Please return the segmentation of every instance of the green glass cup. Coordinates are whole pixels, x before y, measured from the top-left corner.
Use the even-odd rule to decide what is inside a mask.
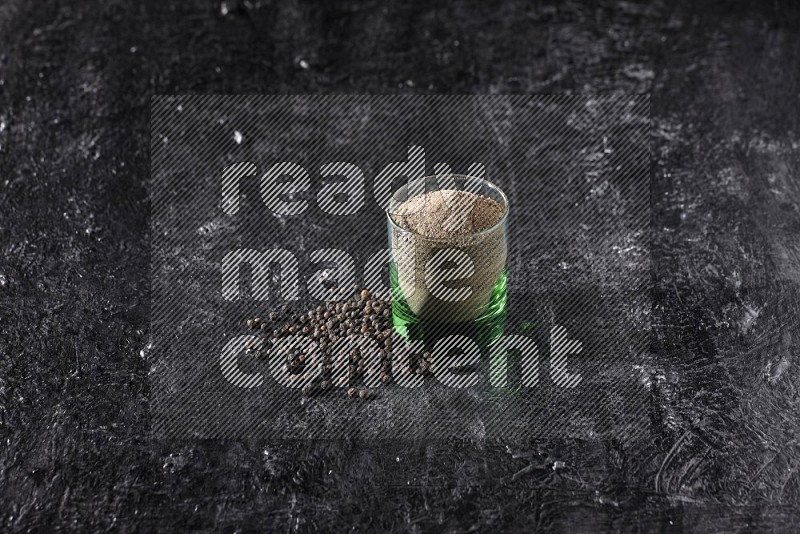
[[[424,341],[426,345],[444,336],[455,334],[469,336],[484,349],[503,334],[507,300],[507,223],[509,208],[507,196],[497,185],[478,177],[448,174],[432,176],[410,181],[394,192],[387,210],[387,220],[391,258],[390,275],[393,323],[396,331],[406,339]],[[439,226],[458,228],[478,215],[477,204],[470,205],[472,201],[489,203],[500,217],[485,224],[477,231],[442,232]],[[421,211],[439,214],[438,226],[427,232],[411,229],[407,222],[411,205]]]

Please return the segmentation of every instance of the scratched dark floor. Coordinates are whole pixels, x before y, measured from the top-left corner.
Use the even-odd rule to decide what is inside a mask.
[[[424,531],[553,530],[572,531],[795,531],[800,525],[800,24],[800,7],[791,1],[725,5],[721,2],[582,2],[546,3],[461,1],[447,8],[421,1],[299,3],[250,0],[239,3],[142,1],[76,2],[4,0],[0,10],[0,530],[129,530]],[[149,95],[156,93],[213,92],[524,93],[526,92],[652,92],[654,174],[653,197],[654,305],[651,359],[641,367],[642,381],[651,388],[651,436],[640,443],[561,442],[514,444],[485,443],[155,442],[149,437],[147,332],[149,311],[147,203]]]

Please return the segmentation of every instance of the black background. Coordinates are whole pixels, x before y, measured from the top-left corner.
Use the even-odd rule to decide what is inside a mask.
[[[799,102],[800,13],[795,3],[637,2],[497,3],[459,2],[447,7],[434,2],[227,2],[91,2],[79,3],[9,0],[0,4],[0,350],[0,480],[3,530],[42,530],[58,524],[74,529],[360,530],[420,531],[554,528],[558,530],[792,530],[800,512],[797,370],[800,267]],[[515,92],[652,92],[654,173],[653,194],[654,325],[651,361],[642,366],[642,379],[651,385],[651,437],[636,446],[607,442],[389,442],[385,443],[154,441],[149,436],[148,378],[149,270],[148,202],[149,98],[153,93],[218,92],[509,93]]]
[[[152,279],[148,361],[152,361],[149,403],[153,432],[162,437],[290,438],[339,437],[507,439],[563,437],[635,439],[648,432],[646,389],[636,368],[649,360],[651,262],[649,256],[650,199],[649,100],[646,95],[420,96],[193,96],[157,97],[152,102],[150,209]],[[235,337],[253,335],[245,326],[246,317],[264,317],[288,304],[300,312],[319,305],[309,288],[322,264],[312,258],[315,251],[333,248],[352,255],[354,283],[375,293],[380,288],[364,278],[364,265],[371,255],[388,247],[386,214],[376,197],[375,177],[395,160],[406,161],[412,144],[425,149],[419,177],[433,173],[438,160],[465,171],[476,161],[484,165],[486,176],[508,193],[508,298],[503,335],[525,335],[531,356],[536,350],[542,381],[519,392],[489,392],[488,367],[479,372],[479,386],[465,390],[437,386],[436,379],[419,388],[389,387],[374,390],[370,403],[353,402],[338,390],[309,398],[272,380],[267,358],[236,357],[237,368],[265,379],[257,388],[241,388],[228,382],[221,371],[221,350]],[[288,268],[270,271],[268,294],[254,299],[249,287],[257,275],[245,265],[239,271],[241,299],[224,300],[221,290],[222,257],[242,249],[254,251],[282,250],[296,261],[297,302],[279,290],[279,285],[294,279]],[[352,215],[331,215],[321,209],[320,165],[345,158],[364,169],[364,183],[359,187],[364,204]],[[307,202],[302,214],[276,216],[263,202],[258,179],[273,165],[285,160],[301,166],[309,174],[309,190],[292,195]],[[551,330],[557,324],[581,346],[569,359],[568,372],[581,375],[581,387],[564,388],[553,385]],[[238,214],[226,215],[221,208],[221,174],[224,167],[243,160],[254,162],[255,175],[239,179]],[[394,377],[401,376],[403,358],[395,350]],[[512,363],[510,386],[518,385],[520,369]],[[434,352],[435,336],[427,336],[426,346]],[[383,268],[381,283],[388,288],[388,269]]]

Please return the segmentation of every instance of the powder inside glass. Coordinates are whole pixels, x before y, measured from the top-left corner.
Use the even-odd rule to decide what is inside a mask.
[[[507,251],[504,224],[497,225],[506,209],[496,200],[469,192],[443,189],[416,196],[400,204],[391,216],[398,227],[392,227],[391,241],[393,260],[397,267],[398,283],[411,311],[421,318],[438,322],[458,322],[476,319],[483,314],[506,263]],[[439,298],[429,291],[434,282],[426,279],[428,265],[432,256],[442,249],[455,249],[464,253],[472,260],[473,272],[471,276],[444,283],[444,287],[455,289],[466,287],[470,289],[468,297],[455,300]]]

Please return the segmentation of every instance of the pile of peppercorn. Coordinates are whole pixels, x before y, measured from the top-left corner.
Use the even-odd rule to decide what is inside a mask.
[[[357,384],[364,376],[368,359],[376,354],[364,354],[364,348],[351,348],[343,353],[333,353],[340,347],[336,342],[343,338],[361,337],[375,342],[377,352],[379,370],[378,379],[384,384],[389,384],[393,379],[393,336],[391,302],[370,295],[366,288],[349,298],[325,303],[305,312],[297,312],[287,305],[280,312],[274,311],[263,317],[255,317],[246,321],[247,327],[262,333],[258,341],[247,348],[258,359],[265,359],[278,340],[289,337],[310,339],[319,350],[313,351],[304,350],[300,344],[288,347],[278,356],[285,359],[285,368],[292,382],[302,376],[308,366],[319,367],[319,374],[302,386],[303,394],[310,395],[338,387]],[[408,362],[405,368],[407,374],[427,375],[431,370],[431,356],[428,351],[408,352]],[[368,399],[372,394],[365,386],[347,388],[347,396],[354,398]],[[336,376],[334,369],[346,367],[346,373]],[[314,355],[319,355],[320,361],[315,360]]]

